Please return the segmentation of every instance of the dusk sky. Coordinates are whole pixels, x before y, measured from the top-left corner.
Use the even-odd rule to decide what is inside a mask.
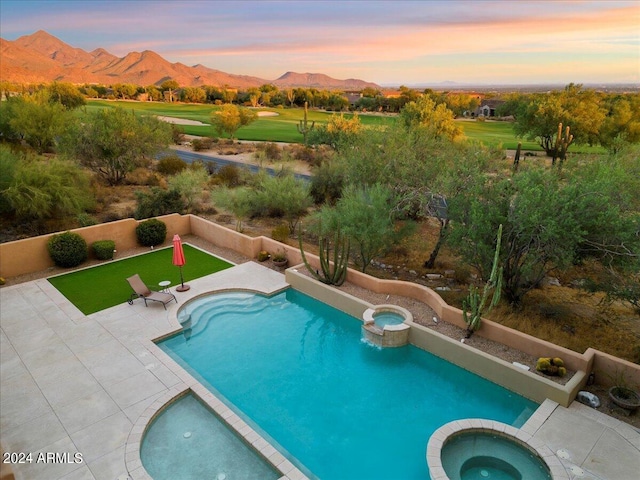
[[[200,64],[229,73],[250,75],[272,80],[288,71],[322,73],[338,79],[357,78],[385,85],[424,85],[450,81],[479,84],[598,83],[640,83],[640,1],[485,0],[415,1],[190,1],[112,0],[106,1],[0,0],[0,36],[9,41],[42,29],[73,46],[89,51],[99,47],[121,57],[132,51],[153,50],[169,61],[191,65]]]

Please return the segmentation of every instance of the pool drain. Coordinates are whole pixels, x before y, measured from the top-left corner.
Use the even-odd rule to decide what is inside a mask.
[[[489,472],[486,470],[482,469],[480,472],[480,474],[481,476],[486,478],[489,477]]]
[[[219,473],[216,478],[216,480],[225,480],[226,478],[226,474],[224,473]]]
[[[190,433],[192,432],[185,432],[183,435],[184,438],[190,438],[192,434]]]

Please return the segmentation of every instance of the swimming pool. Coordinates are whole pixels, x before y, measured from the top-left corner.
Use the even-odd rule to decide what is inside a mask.
[[[140,456],[145,468],[154,480],[200,480],[206,478],[216,480],[251,479],[276,480],[281,476],[273,470],[249,447],[231,431],[192,394],[187,394],[170,405],[159,414],[145,433],[144,440],[141,444]]]
[[[192,316],[190,329],[157,344],[200,381],[226,400],[249,423],[277,444],[301,470],[324,479],[428,478],[425,449],[430,435],[444,423],[460,418],[488,418],[516,426],[522,425],[536,408],[537,404],[413,346],[382,350],[361,340],[361,321],[292,289],[270,297],[242,292],[227,292],[199,298],[182,307]]]

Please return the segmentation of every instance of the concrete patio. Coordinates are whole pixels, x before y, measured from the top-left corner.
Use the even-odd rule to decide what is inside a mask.
[[[16,478],[32,480],[71,479],[125,479],[133,472],[127,472],[125,457],[127,439],[141,414],[183,380],[149,346],[148,340],[175,330],[177,305],[173,305],[165,311],[159,304],[146,307],[140,299],[129,306],[124,299],[122,304],[86,317],[44,279],[0,289],[0,359],[1,363],[0,416],[1,439],[5,452],[32,452],[33,463],[12,465]],[[570,478],[633,480],[640,470],[640,433],[631,427],[587,407],[575,403],[568,409],[546,402],[522,428],[549,446],[554,452],[561,451],[560,459]],[[248,262],[191,282],[191,291],[177,294],[180,303],[201,293],[221,288],[243,288],[268,293],[287,287],[283,275],[253,262]],[[62,463],[39,463],[35,461],[39,452],[69,453]],[[75,464],[75,453],[82,453],[82,461]]]

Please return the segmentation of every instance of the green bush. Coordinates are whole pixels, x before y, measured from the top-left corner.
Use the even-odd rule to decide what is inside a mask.
[[[231,187],[239,186],[242,182],[240,171],[238,167],[232,164],[228,164],[220,167],[216,173],[216,177],[226,186]]]
[[[85,261],[88,257],[88,249],[87,244],[83,237],[76,233],[70,232],[66,232],[61,234],[52,236],[47,245],[50,256],[56,265],[67,268],[76,266]]]
[[[142,222],[136,227],[136,233],[138,241],[142,246],[153,246],[161,244],[166,240],[167,228],[165,223],[156,219],[150,219]]]
[[[94,254],[97,259],[102,260],[108,260],[112,259],[114,254],[115,248],[115,242],[111,240],[100,240],[102,241],[97,241],[92,244],[92,249]]]
[[[174,175],[178,173],[187,168],[187,163],[178,156],[176,155],[171,155],[162,158],[157,165],[157,171],[162,174],[167,175]]]
[[[336,164],[332,162],[323,162],[320,166],[315,168],[311,179],[310,194],[315,204],[319,205],[325,203],[333,206],[341,197],[345,182],[345,175],[341,168]]]
[[[175,190],[166,190],[154,187],[148,192],[137,191],[136,194],[138,203],[134,213],[134,218],[141,219],[159,216],[174,213],[185,213],[186,206],[181,194]]]

